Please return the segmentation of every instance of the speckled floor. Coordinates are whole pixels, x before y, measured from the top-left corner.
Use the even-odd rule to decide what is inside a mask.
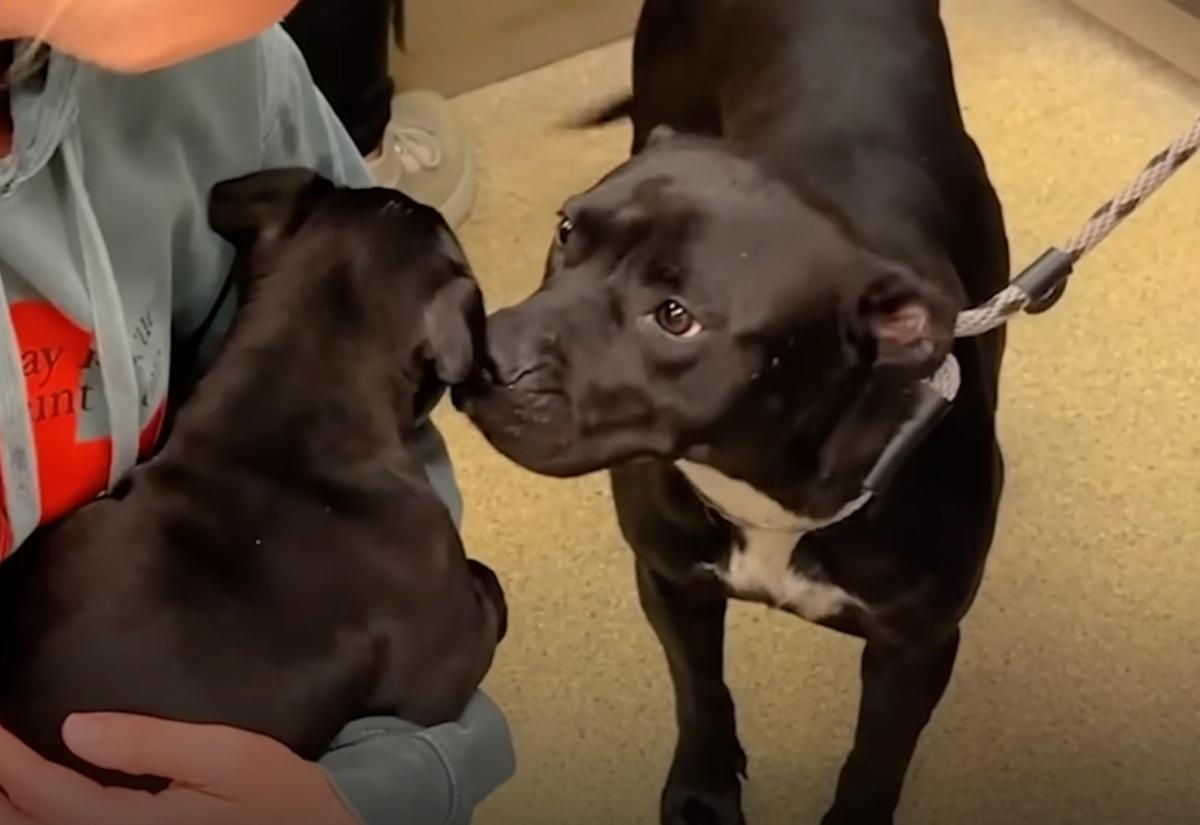
[[[1085,265],[1058,311],[1014,325],[1004,384],[1002,432],[1011,471],[1003,519],[983,593],[969,619],[957,676],[917,755],[900,818],[906,825],[1050,823],[1194,825],[1200,818],[1200,455],[1200,162],[1184,172]],[[468,500],[467,545],[499,570],[510,594],[514,625],[488,687],[508,710],[520,753],[520,775],[480,811],[479,825],[617,825],[651,823],[674,737],[666,669],[636,606],[627,552],[614,529],[603,478],[560,483],[533,477],[505,463],[452,411],[442,417]],[[964,105],[1006,206],[1016,261],[1022,264],[1067,235],[1200,111],[1200,87],[1059,0],[944,0]],[[482,199],[463,236],[494,307],[518,300],[536,284],[561,198],[589,184],[624,156],[626,128],[584,133],[559,130],[561,119],[623,87],[628,75],[628,45],[622,43],[476,93],[462,100],[479,138],[483,172]],[[759,608],[738,606],[732,614],[729,677],[740,705],[742,736],[752,758],[747,810],[753,825],[816,823],[850,739],[859,644]]]

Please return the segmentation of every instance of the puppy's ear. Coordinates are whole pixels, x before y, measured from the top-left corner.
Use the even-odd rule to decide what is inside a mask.
[[[858,297],[853,310],[852,330],[857,343],[876,368],[896,370],[908,377],[926,377],[933,374],[949,354],[954,344],[954,329],[957,312],[952,302],[908,270],[889,265],[870,278]]]
[[[424,311],[425,354],[427,359],[433,362],[438,377],[445,384],[453,386],[464,383],[474,370],[476,353],[483,351],[486,320],[483,297],[475,281],[469,277],[458,277],[449,282],[436,293]]]
[[[308,216],[319,199],[335,189],[332,183],[314,171],[300,168],[287,168],[256,173],[219,183],[213,187],[209,202],[209,221],[212,229],[236,246],[250,245],[261,239],[279,236]]]

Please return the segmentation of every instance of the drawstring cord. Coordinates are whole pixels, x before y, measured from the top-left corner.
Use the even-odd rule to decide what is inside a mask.
[[[81,145],[76,135],[62,143],[62,154],[74,201],[87,288],[92,311],[93,334],[102,378],[112,447],[107,489],[111,490],[137,462],[140,425],[140,392],[129,340],[129,332],[115,274],[94,209],[87,196]],[[37,452],[19,343],[2,277],[0,282],[0,365],[0,455],[0,476],[3,480],[5,513],[14,547],[18,547],[38,528],[42,513]]]
[[[63,145],[63,153],[76,207],[87,287],[92,309],[93,331],[102,379],[111,436],[112,450],[108,486],[110,491],[137,462],[140,424],[140,392],[129,340],[129,331],[113,268],[95,212],[87,195],[82,149],[77,136],[72,136]]]
[[[17,547],[34,532],[40,522],[41,508],[37,458],[32,422],[29,414],[27,390],[21,359],[21,354],[1,271],[0,274],[0,312],[5,313],[0,320],[0,445],[0,476],[3,480],[5,513],[12,536],[11,546]]]

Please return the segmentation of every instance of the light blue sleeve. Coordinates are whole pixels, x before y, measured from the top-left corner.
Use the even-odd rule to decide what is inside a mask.
[[[373,825],[467,825],[476,806],[515,773],[515,758],[506,721],[497,706],[484,693],[478,693],[459,721],[424,730],[392,718],[364,719],[347,728],[321,762],[347,805],[363,823]]]
[[[369,719],[350,725],[322,762],[342,796],[365,825],[460,825],[469,821],[474,806],[511,777],[514,770],[513,744],[502,712],[481,692],[458,722],[424,730],[397,719]],[[300,51],[282,29],[276,29],[261,38],[265,66],[264,167],[307,166],[344,185],[364,187],[374,185],[360,154],[322,94],[315,88]],[[426,424],[412,446],[424,464],[432,484],[447,504],[457,525],[461,525],[462,503],[444,441],[431,423]]]

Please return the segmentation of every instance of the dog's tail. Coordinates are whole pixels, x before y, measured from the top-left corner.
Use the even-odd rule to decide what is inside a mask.
[[[568,128],[579,129],[585,129],[596,128],[632,118],[633,110],[633,95],[628,93],[617,99],[610,101],[602,106],[584,114],[566,124]]]

